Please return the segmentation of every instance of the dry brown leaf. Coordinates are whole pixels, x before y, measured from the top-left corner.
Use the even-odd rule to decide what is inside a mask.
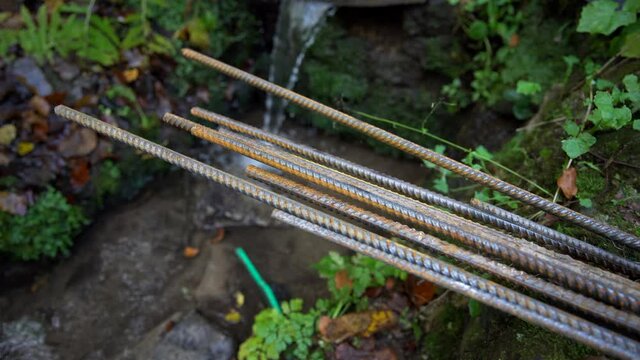
[[[572,199],[577,194],[578,190],[576,183],[577,175],[576,168],[572,167],[571,168],[565,169],[562,174],[557,180],[557,185],[560,189],[565,197],[568,199]]]
[[[339,270],[335,275],[335,286],[338,290],[344,287],[350,287],[350,289],[353,285],[353,281],[349,278],[348,273],[346,270]]]
[[[129,83],[133,82],[139,78],[140,72],[138,68],[132,68],[122,71],[119,75],[119,76],[125,83]]]
[[[212,239],[211,237],[210,243],[215,244],[219,243],[223,240],[225,236],[225,232],[224,228],[220,227],[221,228],[217,228],[216,231],[216,232]]]
[[[517,34],[512,34],[509,40],[509,47],[514,48],[518,46],[520,42],[520,36]]]
[[[75,128],[68,136],[63,139],[59,145],[58,150],[64,157],[84,156],[89,154],[96,148],[98,139],[96,134],[93,130],[86,128]]]
[[[86,159],[77,159],[71,162],[71,183],[74,187],[78,188],[82,188],[86,184],[90,178],[89,164]]]
[[[346,314],[335,319],[330,319],[327,317],[322,317],[318,323],[318,330],[324,340],[337,343],[353,336],[361,336],[368,337],[379,331],[393,327],[397,324],[397,317],[394,312],[387,310],[371,310],[369,311]]]
[[[413,304],[418,307],[423,305],[431,301],[435,295],[436,287],[433,283],[417,277],[413,275],[409,274],[406,282],[407,286],[407,291]]]
[[[25,215],[27,211],[27,200],[26,196],[8,192],[1,191],[0,194],[0,210],[11,214],[18,215]]]
[[[193,258],[197,256],[198,255],[200,250],[198,248],[189,246],[186,246],[183,251],[183,256],[186,258]]]
[[[48,116],[51,110],[51,107],[48,101],[44,98],[40,96],[36,95],[37,96],[33,96],[29,102],[29,104],[34,111],[40,115],[45,117]]]

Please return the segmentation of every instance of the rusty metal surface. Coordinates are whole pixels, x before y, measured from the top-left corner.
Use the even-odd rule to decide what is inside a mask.
[[[638,317],[630,312],[637,312],[638,284],[610,273],[590,267],[563,255],[554,256],[552,252],[523,240],[465,220],[463,230],[454,227],[463,219],[369,183],[239,135],[215,131],[171,114],[165,115],[164,120],[193,134],[270,165],[296,176],[340,193],[411,222],[421,221],[422,225],[449,237],[462,236],[466,243],[489,255],[502,255],[506,259],[525,267],[534,274],[546,274],[554,283],[546,281],[476,253],[458,247],[408,226],[352,205],[294,182],[254,168],[248,168],[251,174],[282,187],[305,198],[412,242],[419,248],[427,248],[464,262],[478,269],[498,275],[512,283],[539,293],[546,299],[563,304],[577,313],[588,315],[614,327],[608,329],[576,315],[464,270],[421,251],[376,234],[193,159],[65,106],[57,106],[54,111],[59,115],[140,150],[279,209],[273,215],[280,220],[415,274],[446,288],[456,291],[527,321],[576,340],[613,356],[626,359],[640,358],[640,343],[613,330],[627,328],[629,334],[638,332]],[[573,289],[594,297],[590,298],[567,289]],[[621,310],[603,303],[614,302]]]
[[[248,176],[280,190],[342,214],[395,236],[405,239],[425,247],[442,255],[448,256],[487,272],[498,276],[515,284],[544,295],[548,298],[599,319],[623,327],[632,332],[640,333],[640,317],[617,309],[551,283],[537,277],[461,248],[408,226],[363,209],[314,189],[268,171],[251,165],[246,170]]]
[[[441,286],[455,291],[498,309],[567,336],[607,353],[626,359],[637,359],[640,354],[640,344],[632,340],[602,328],[584,327],[584,320],[549,306],[529,297],[519,294],[511,295],[511,290],[451,265],[397,244],[392,241],[351,225],[327,227],[321,218],[306,219],[295,214],[274,210],[273,216],[279,220],[369,256],[406,271]],[[548,316],[562,321],[548,322]],[[604,336],[608,340],[602,341],[603,333],[610,333]],[[565,324],[576,324],[569,329]],[[599,335],[594,337],[593,329]],[[610,348],[615,344],[617,345],[615,349]]]
[[[182,53],[185,57],[199,62],[229,76],[245,82],[253,86],[287,100],[324,116],[332,120],[361,132],[372,138],[451,171],[465,178],[510,196],[523,202],[581,226],[621,244],[640,251],[640,238],[580,213],[550,201],[544,198],[461,163],[361,120],[315,101],[241,70],[190,49],[183,49]]]
[[[484,207],[477,203],[473,206],[376,171],[333,155],[325,153],[306,145],[296,143],[290,140],[207,110],[195,107],[191,109],[191,114],[229,129],[238,132],[263,140],[304,157],[366,180],[378,185],[432,205],[440,206],[466,218],[476,220],[497,227],[517,236],[534,241],[544,246],[603,267],[609,270],[614,271],[636,278],[640,278],[640,263],[629,260],[606,251],[600,248],[527,220],[509,212],[493,206]]]
[[[226,134],[192,123],[189,130],[195,136],[212,142],[281,170],[391,213],[395,215],[422,225],[439,234],[450,237],[488,253],[512,262],[533,273],[542,275],[555,282],[574,290],[620,308],[640,314],[640,290],[638,284],[616,275],[594,268],[565,256],[559,255],[520,239],[510,238],[505,234],[492,233],[486,229],[475,228],[476,224],[466,224],[471,227],[471,232],[456,226],[461,219],[453,219],[453,223],[445,223],[382,196],[341,181],[344,177],[337,172],[312,163],[301,165],[306,160],[292,161],[293,155],[278,152],[249,141],[250,145],[233,139]],[[164,120],[171,123],[179,116],[165,116]],[[480,236],[474,233],[474,229],[480,229],[487,236]],[[181,123],[190,122],[180,118]],[[437,216],[447,216],[446,212]]]

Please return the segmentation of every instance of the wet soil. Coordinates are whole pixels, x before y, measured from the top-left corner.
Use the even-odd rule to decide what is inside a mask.
[[[239,342],[249,334],[253,316],[267,305],[262,295],[234,254],[235,247],[243,247],[268,282],[272,284],[280,298],[302,297],[307,305],[326,292],[326,287],[311,266],[329,251],[345,251],[327,241],[296,230],[271,223],[266,227],[244,225],[245,221],[234,222],[233,211],[223,212],[209,229],[198,225],[196,210],[203,208],[197,204],[222,201],[226,204],[248,203],[239,196],[186,173],[177,171],[162,179],[158,179],[133,202],[111,209],[98,218],[76,242],[72,255],[18,284],[2,284],[0,291],[0,322],[5,323],[25,318],[39,321],[45,329],[45,343],[60,359],[105,359],[118,358],[132,349],[153,329],[164,323],[172,314],[196,309],[208,319],[227,330]],[[320,134],[314,130],[288,124],[285,133],[314,146],[414,182],[420,182],[426,172],[416,162],[389,158],[374,154],[363,145]],[[225,224],[225,238],[219,243],[213,244],[214,227]],[[240,323],[230,323],[223,318],[231,309],[237,309],[241,315]],[[182,251],[186,245],[200,248],[200,254],[194,258],[185,258]],[[258,214],[268,214],[269,208],[249,200]],[[254,113],[244,117],[248,123],[258,122],[262,114]],[[234,295],[237,291],[245,295],[244,306],[238,306]],[[226,166],[238,168],[236,159]],[[215,189],[216,194],[195,189]]]

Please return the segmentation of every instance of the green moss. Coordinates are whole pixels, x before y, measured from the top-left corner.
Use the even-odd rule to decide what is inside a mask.
[[[467,316],[466,308],[458,308],[451,304],[447,304],[435,321],[434,328],[425,335],[423,342],[423,347],[422,351],[428,355],[429,359],[440,360],[457,359],[458,344],[463,333]]]
[[[472,319],[466,328],[459,344],[459,359],[465,360],[486,359],[517,360],[534,360],[538,359],[553,360],[573,360],[582,359],[590,355],[596,354],[596,352],[570,339],[557,335],[546,330],[495,310],[491,310],[481,317]]]
[[[60,254],[67,255],[72,244],[73,238],[87,222],[79,207],[70,205],[60,192],[51,187],[39,196],[36,202],[30,206],[25,216],[11,215],[4,212],[0,212],[0,253],[6,253],[15,258],[22,260],[35,260],[46,257],[53,258]]]
[[[606,185],[606,181],[604,177],[597,171],[593,169],[589,168],[581,168],[577,175],[576,183],[578,190],[578,195],[583,198],[594,198],[601,195]]]

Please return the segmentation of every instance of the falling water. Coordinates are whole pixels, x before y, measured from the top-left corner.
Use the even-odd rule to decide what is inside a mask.
[[[300,67],[304,59],[306,51],[313,44],[318,33],[328,16],[334,15],[335,9],[334,5],[328,2],[313,0],[283,0],[280,5],[279,16],[275,34],[269,76],[270,81],[290,89],[294,87],[298,79]],[[275,98],[269,94],[266,99],[266,108],[263,127],[267,131],[278,132],[285,118],[285,112],[288,102],[279,98]]]

